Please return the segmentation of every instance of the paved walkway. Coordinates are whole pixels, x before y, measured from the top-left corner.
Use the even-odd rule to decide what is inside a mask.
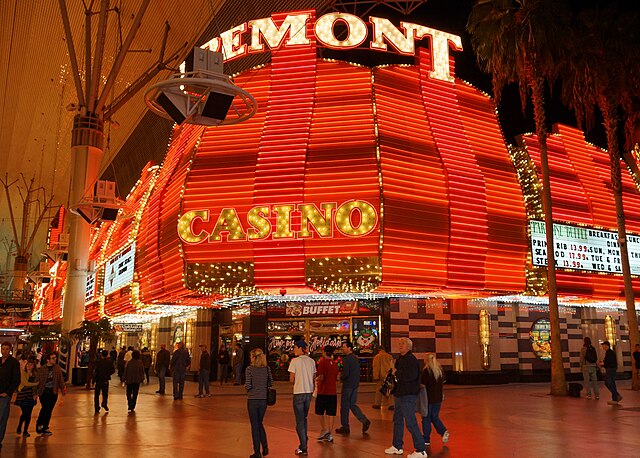
[[[195,399],[196,383],[187,383],[184,401],[174,401],[170,395],[162,397],[154,394],[157,387],[153,378],[151,385],[143,385],[135,413],[127,414],[124,388],[112,384],[109,404],[112,411],[93,415],[93,393],[73,386],[61,404],[56,405],[51,425],[53,436],[41,437],[34,434],[35,420],[39,407],[35,409],[31,427],[32,436],[25,439],[15,434],[20,409],[13,405],[1,457],[124,457],[179,458],[208,457],[224,458],[248,457],[252,452],[244,391],[242,387],[212,385],[213,398]],[[607,406],[608,392],[602,385],[600,401],[571,398],[556,398],[548,396],[548,384],[519,384],[474,387],[448,386],[441,416],[451,434],[450,443],[443,445],[439,436],[433,431],[429,455],[435,457],[640,457],[640,392],[631,392],[629,381],[619,382],[619,388],[625,399],[620,407]],[[309,457],[329,458],[384,457],[384,449],[392,443],[392,411],[372,409],[373,385],[361,386],[360,405],[373,424],[368,434],[363,436],[355,418],[351,419],[352,434],[347,437],[336,436],[334,444],[314,442],[320,427],[314,414],[310,414]],[[292,456],[297,444],[289,384],[278,383],[278,403],[268,409],[265,424],[272,458]],[[405,435],[405,455],[413,450],[410,437]]]

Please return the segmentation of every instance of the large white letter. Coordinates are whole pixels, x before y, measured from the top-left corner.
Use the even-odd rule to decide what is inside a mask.
[[[356,16],[350,14],[337,12],[326,14],[317,20],[315,26],[315,33],[318,41],[326,46],[347,49],[356,48],[366,40],[367,34],[367,28],[365,22]],[[345,23],[348,30],[348,35],[346,39],[341,41],[336,38],[334,32],[334,24],[339,21]]]
[[[288,15],[279,28],[276,25],[272,18],[266,18],[249,21],[249,26],[251,29],[251,44],[248,48],[250,52],[259,52],[264,51],[264,45],[261,38],[263,36],[270,49],[276,49],[280,47],[287,33],[289,34],[289,39],[284,46],[303,45],[309,45],[309,40],[306,34],[306,24],[310,18],[310,14],[300,14],[298,15]]]
[[[431,39],[432,70],[429,74],[430,77],[445,81],[454,81],[454,78],[450,75],[449,58],[449,48],[450,43],[455,51],[462,51],[462,42],[460,37],[449,33],[423,26],[414,24],[401,22],[401,25],[407,30],[407,34],[412,33],[417,41],[428,35]]]
[[[415,55],[414,35],[407,30],[406,35],[397,28],[387,19],[370,17],[370,21],[373,26],[373,39],[370,45],[370,49],[387,51],[387,45],[384,41],[385,38],[400,54]],[[400,23],[404,27],[405,23]]]
[[[247,29],[247,23],[242,24],[220,34],[222,41],[222,50],[225,61],[241,56],[247,53],[247,45],[242,43],[242,35]]]

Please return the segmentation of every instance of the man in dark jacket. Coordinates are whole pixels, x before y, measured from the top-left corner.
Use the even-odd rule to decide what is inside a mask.
[[[342,342],[343,364],[342,374],[340,378],[342,382],[341,404],[340,409],[341,423],[341,427],[335,430],[337,434],[350,434],[349,417],[349,411],[353,412],[356,417],[362,424],[362,432],[366,433],[370,426],[370,421],[356,404],[360,379],[360,363],[357,357],[353,352],[353,344],[349,341]]]
[[[403,455],[403,440],[405,424],[413,439],[415,450],[409,457],[414,458],[422,456],[426,457],[426,444],[416,421],[416,406],[417,398],[420,388],[420,364],[412,352],[412,340],[402,337],[399,341],[399,350],[400,356],[396,362],[394,371],[397,381],[393,394],[395,398],[393,439],[393,446],[385,450],[386,455]]]
[[[159,381],[159,388],[156,393],[164,395],[165,393],[165,378],[167,370],[170,364],[171,356],[169,352],[166,348],[166,344],[161,344],[161,349],[157,352],[156,357],[156,361],[155,366]]]
[[[11,399],[13,394],[19,386],[21,379],[19,362],[11,355],[12,344],[4,341],[1,345],[0,380],[0,449],[2,446],[2,442],[4,438],[8,419],[9,419]]]
[[[127,350],[125,346],[123,346],[118,354],[117,361],[118,376],[120,380],[121,384],[124,380],[125,358],[125,357]]]
[[[172,356],[170,365],[173,381],[173,394],[174,400],[178,400],[183,399],[183,395],[186,372],[191,363],[191,360],[188,351],[185,349],[183,341],[177,344],[178,347]]]
[[[110,359],[115,368],[115,366],[117,363],[118,353],[113,345],[112,348],[109,354]]]
[[[202,352],[200,357],[199,380],[199,392],[196,397],[200,398],[205,397],[206,392],[206,397],[210,397],[209,377],[211,366],[211,357],[209,353],[205,344],[201,344],[200,347]]]
[[[602,348],[605,352],[604,360],[598,364],[605,369],[605,386],[608,388],[612,395],[612,400],[607,404],[616,405],[622,400],[622,396],[618,393],[616,385],[617,359],[614,351],[610,347],[610,343],[607,341],[603,341],[601,345]]]
[[[94,406],[96,415],[100,412],[100,395],[102,392],[102,402],[101,406],[108,412],[109,411],[108,404],[109,383],[111,376],[115,371],[113,363],[109,357],[107,350],[103,350],[100,354],[101,358],[98,362],[95,368],[94,379],[95,383],[94,394]]]

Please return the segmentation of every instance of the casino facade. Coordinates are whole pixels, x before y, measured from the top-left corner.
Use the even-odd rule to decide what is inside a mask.
[[[370,25],[352,15],[334,13],[317,18],[314,11],[279,14],[238,26],[207,44],[226,52],[227,61],[251,52],[271,52],[270,63],[235,74],[234,83],[255,96],[259,111],[245,123],[219,127],[175,125],[163,164],[146,166],[118,219],[96,228],[90,250],[94,268],[87,282],[85,319],[111,318],[123,329],[119,342],[153,348],[183,340],[196,355],[199,343],[210,342],[214,353],[222,342],[268,348],[270,363],[281,376],[286,372],[286,356],[296,339],[305,338],[316,355],[322,346],[351,339],[364,362],[362,379],[368,379],[371,359],[379,344],[396,352],[398,337],[411,336],[417,356],[434,351],[454,381],[479,382],[545,378],[550,368],[548,308],[546,298],[545,248],[541,206],[539,146],[535,134],[522,134],[517,145],[507,145],[490,96],[455,76],[454,53],[461,48],[460,38],[418,25],[370,17]],[[548,141],[556,241],[563,353],[566,371],[577,374],[582,337],[611,341],[630,372],[630,353],[615,232],[616,218],[606,151],[586,142],[581,130],[558,124]],[[371,49],[416,56],[413,64],[367,66],[319,57],[319,48],[351,49],[364,43]],[[50,320],[61,317],[65,265],[59,263],[54,281],[41,287],[33,319]],[[640,194],[631,172],[623,170],[624,200],[629,233],[640,234]],[[640,275],[640,238],[629,236],[631,254],[632,271]],[[339,40],[333,33],[336,22],[347,26],[348,36]],[[54,243],[60,231],[51,229],[49,242]]]

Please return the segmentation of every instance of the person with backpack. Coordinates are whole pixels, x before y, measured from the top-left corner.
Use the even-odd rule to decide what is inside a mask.
[[[581,350],[580,359],[580,365],[587,391],[587,399],[591,399],[591,389],[593,386],[593,392],[597,401],[599,398],[599,389],[597,379],[597,365],[598,357],[597,352],[589,337],[585,337],[583,346]]]

